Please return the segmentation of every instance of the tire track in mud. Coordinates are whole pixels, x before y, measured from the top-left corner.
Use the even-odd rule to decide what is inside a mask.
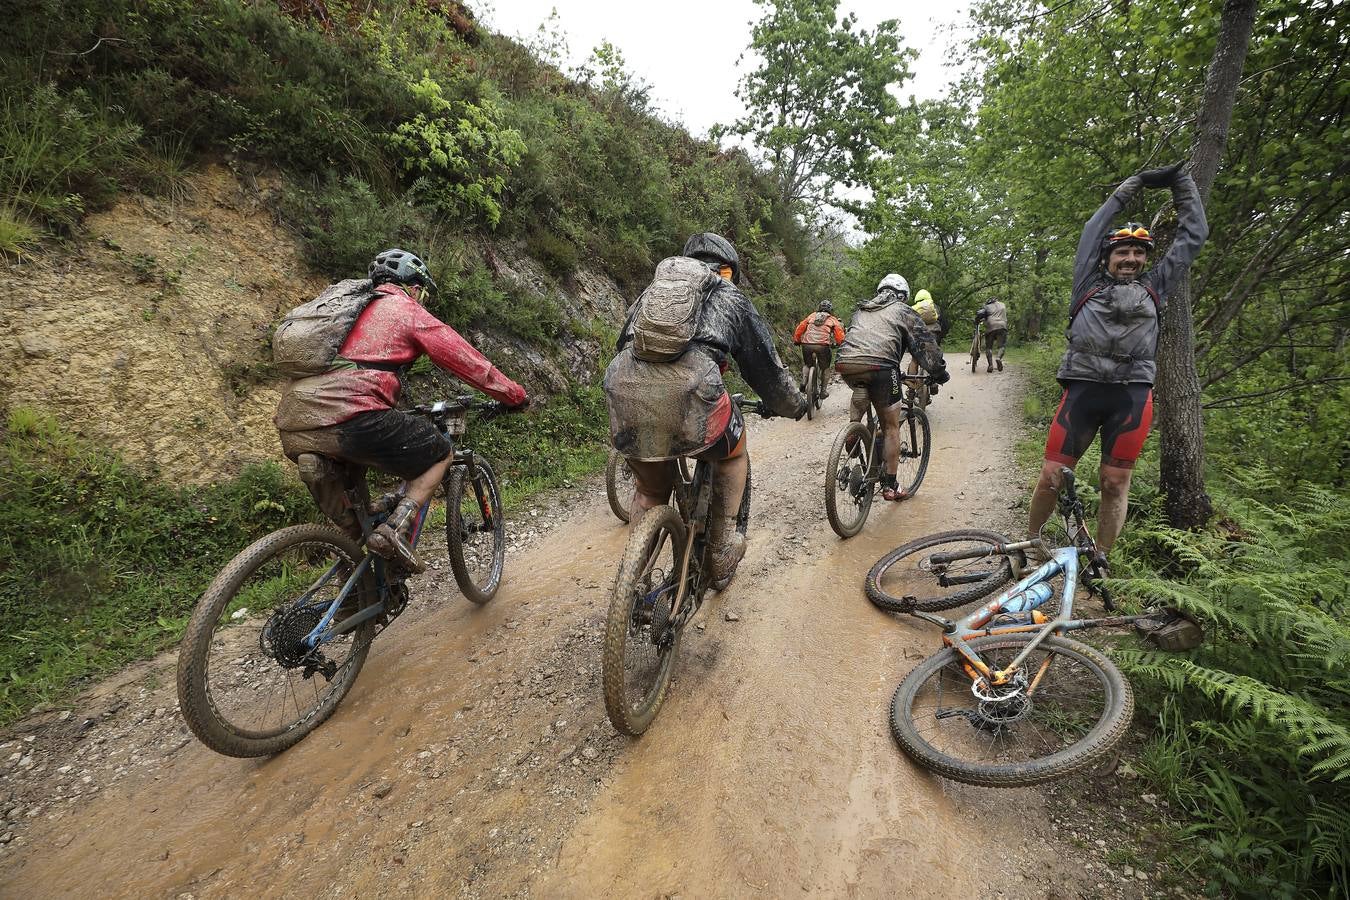
[[[846,419],[847,389],[836,383],[823,415],[811,423],[774,420],[750,425],[755,484],[750,550],[731,589],[707,602],[685,637],[670,698],[650,731],[637,742],[616,736],[604,716],[598,668],[603,621],[626,530],[612,517],[598,483],[536,544],[510,554],[505,585],[492,603],[478,610],[458,596],[446,566],[415,583],[417,606],[376,643],[357,685],[331,720],[293,750],[267,761],[228,760],[187,741],[172,702],[172,674],[118,682],[127,707],[81,736],[79,715],[38,731],[44,777],[20,779],[9,762],[0,789],[31,814],[23,834],[0,853],[0,880],[7,896],[56,896],[97,891],[109,896],[344,896],[379,890],[424,896],[890,896],[919,891],[938,897],[1000,892],[1011,897],[1076,896],[1081,873],[1051,836],[1037,791],[979,791],[943,782],[908,763],[891,742],[885,718],[890,693],[904,672],[938,646],[932,630],[875,611],[861,593],[866,570],[881,553],[918,534],[965,525],[1006,526],[1020,516],[1007,508],[1022,493],[1011,459],[1021,397],[1016,375],[974,376],[959,370],[932,407],[934,455],[920,494],[903,504],[877,503],[862,534],[846,542],[834,536],[823,516],[823,471],[831,440]],[[93,796],[61,794],[63,781],[116,755],[123,774]],[[991,834],[1016,835],[1009,847],[973,866],[966,853]]]

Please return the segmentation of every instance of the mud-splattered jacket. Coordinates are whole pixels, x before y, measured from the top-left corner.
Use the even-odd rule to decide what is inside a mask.
[[[464,382],[509,405],[518,405],[527,399],[525,389],[507,377],[452,328],[435,318],[396,284],[383,284],[376,289],[379,296],[364,309],[341,347],[340,356],[356,365],[294,380],[285,387],[273,422],[280,431],[301,431],[338,424],[363,412],[393,408],[397,403],[401,386],[399,369],[426,353],[435,364]]]
[[[867,364],[899,367],[906,351],[910,352],[923,368],[930,373],[945,368],[945,361],[934,336],[917,313],[894,291],[887,289],[857,306],[838,355],[838,364]]]
[[[794,332],[793,339],[797,344],[832,346],[843,343],[845,332],[839,320],[830,313],[817,312],[809,315],[800,322]]]
[[[1127,178],[1089,220],[1080,239],[1074,264],[1074,283],[1067,334],[1069,343],[1057,374],[1059,381],[1078,380],[1112,383],[1154,383],[1159,320],[1171,282],[1191,265],[1208,236],[1208,225],[1195,182],[1190,175],[1180,175],[1172,191],[1179,218],[1177,233],[1164,258],[1133,281],[1121,282],[1109,275],[1102,264],[1102,244],[1115,217],[1127,206],[1143,185],[1135,175]]]
[[[741,374],[774,414],[798,418],[806,412],[806,401],[779,358],[767,325],[749,300],[729,282],[723,281],[704,300],[699,327],[686,352],[670,362],[649,362],[638,359],[631,350],[635,306],[617,339],[618,352],[605,371],[604,382],[613,446],[628,458],[655,461],[691,455],[719,440],[733,419],[733,408],[722,377],[730,357],[736,360]]]

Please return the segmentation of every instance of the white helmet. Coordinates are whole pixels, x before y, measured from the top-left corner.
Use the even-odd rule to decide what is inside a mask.
[[[879,283],[877,289],[878,293],[886,289],[890,289],[904,294],[907,298],[909,294],[909,289],[907,281],[901,276],[894,273],[889,273]]]

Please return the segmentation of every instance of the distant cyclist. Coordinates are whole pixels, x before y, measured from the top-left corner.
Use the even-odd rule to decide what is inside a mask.
[[[912,307],[924,322],[925,326],[934,334],[936,342],[940,345],[945,334],[942,314],[928,290],[920,289],[915,295],[915,301]],[[919,371],[919,362],[911,355],[907,368],[907,375],[917,375]],[[938,393],[936,385],[931,390],[934,395]]]
[[[1068,345],[1056,377],[1065,388],[1046,443],[1044,463],[1032,497],[1028,527],[1034,540],[1054,510],[1062,466],[1074,467],[1099,431],[1101,435],[1100,502],[1096,543],[1103,554],[1109,551],[1123,528],[1133,467],[1150,429],[1160,317],[1170,284],[1190,267],[1209,234],[1205,213],[1194,179],[1181,171],[1184,163],[1143,171],[1126,179],[1088,221],[1080,239],[1074,263],[1074,283],[1067,331]],[[1178,218],[1177,232],[1166,255],[1151,268],[1145,268],[1155,241],[1145,226],[1134,221],[1118,226],[1109,224],[1144,188],[1170,187]]]
[[[992,372],[996,362],[998,371],[1003,371],[1003,359],[1006,346],[1008,321],[1006,304],[996,298],[989,298],[975,316],[975,323],[985,322],[985,337],[984,346],[987,365],[986,372]],[[992,356],[995,349],[997,349],[997,357]]]
[[[892,501],[904,500],[907,496],[896,484],[901,440],[898,405],[903,396],[901,365],[905,353],[909,352],[937,383],[945,383],[950,377],[934,337],[918,314],[908,305],[909,291],[907,281],[897,274],[888,274],[879,283],[876,296],[858,305],[840,348],[836,369],[853,391],[850,419],[856,422],[863,418],[869,403],[874,407],[885,436],[883,453],[885,472],[882,478],[883,498]]]
[[[794,343],[802,347],[802,372],[800,388],[805,391],[810,367],[814,364],[819,368],[821,383],[821,396],[826,398],[825,381],[832,359],[832,348],[843,342],[846,334],[840,322],[833,314],[833,303],[827,299],[819,303],[818,311],[807,316],[796,327],[793,337]]]

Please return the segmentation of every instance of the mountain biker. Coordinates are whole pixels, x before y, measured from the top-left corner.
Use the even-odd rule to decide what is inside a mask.
[[[1033,541],[1053,511],[1060,486],[1059,469],[1073,466],[1101,431],[1100,504],[1096,542],[1104,558],[1123,528],[1133,467],[1148,434],[1152,418],[1152,388],[1161,312],[1171,283],[1189,267],[1208,237],[1208,225],[1198,190],[1183,161],[1170,166],[1142,171],[1126,179],[1088,221],[1080,239],[1074,265],[1074,284],[1067,331],[1069,343],[1056,376],[1064,389],[1046,444],[1045,461],[1032,496],[1028,528]],[[1154,242],[1146,226],[1132,221],[1120,227],[1108,224],[1145,188],[1170,187],[1178,218],[1177,232],[1166,255],[1153,267],[1144,269]]]
[[[920,316],[926,326],[934,335],[936,341],[939,346],[945,333],[942,314],[936,305],[929,291],[921,288],[915,295],[915,301],[912,307]],[[911,355],[906,372],[910,375],[917,375],[919,371],[918,361]],[[930,389],[933,396],[939,392],[936,385]]]
[[[905,500],[906,494],[898,487],[896,478],[901,440],[898,405],[902,397],[901,360],[908,351],[938,384],[945,383],[950,377],[934,337],[921,318],[908,304],[909,289],[904,277],[891,273],[880,280],[875,297],[858,305],[840,348],[836,370],[853,389],[850,420],[856,422],[862,419],[870,402],[875,409],[885,434],[884,451],[885,472],[882,482],[884,500]]]
[[[793,341],[802,348],[802,375],[799,387],[805,392],[809,369],[814,362],[818,366],[822,383],[820,388],[822,397],[829,396],[823,383],[832,361],[832,348],[844,340],[845,332],[840,322],[833,314],[833,303],[828,300],[821,300],[818,311],[807,316],[799,323],[794,332]]]
[[[452,328],[437,319],[420,304],[422,292],[436,288],[426,265],[414,254],[394,248],[379,253],[368,267],[368,283],[361,286],[374,294],[340,342],[340,352],[326,372],[292,380],[285,386],[274,419],[285,455],[298,464],[301,476],[321,509],[346,533],[359,542],[362,533],[354,512],[346,505],[336,460],[376,469],[407,480],[404,496],[389,495],[371,506],[393,507],[389,517],[368,538],[369,549],[415,573],[426,568],[410,544],[420,510],[440,484],[453,456],[453,444],[428,421],[396,409],[403,369],[425,353],[435,364],[517,412],[530,404],[525,389],[504,375]]]
[[[730,583],[747,544],[734,527],[749,469],[743,416],[726,391],[722,376],[733,357],[743,377],[759,394],[764,408],[773,414],[801,418],[808,406],[779,357],[767,324],[740,288],[740,259],[729,241],[714,233],[692,235],[683,247],[682,256],[698,260],[720,276],[703,298],[695,329],[685,349],[673,360],[656,362],[640,359],[635,341],[635,324],[644,300],[635,303],[617,341],[618,353],[605,372],[604,385],[608,404],[613,446],[629,460],[635,483],[633,524],[637,524],[642,512],[667,502],[676,478],[675,460],[681,456],[719,461],[709,535],[714,589],[722,590]]]
[[[987,365],[986,372],[992,372],[996,361],[999,372],[1003,371],[1003,358],[1006,345],[1007,331],[1007,306],[995,297],[990,297],[975,315],[976,327],[982,320],[985,324],[985,352]],[[993,358],[993,351],[996,347],[998,351],[997,359]]]

